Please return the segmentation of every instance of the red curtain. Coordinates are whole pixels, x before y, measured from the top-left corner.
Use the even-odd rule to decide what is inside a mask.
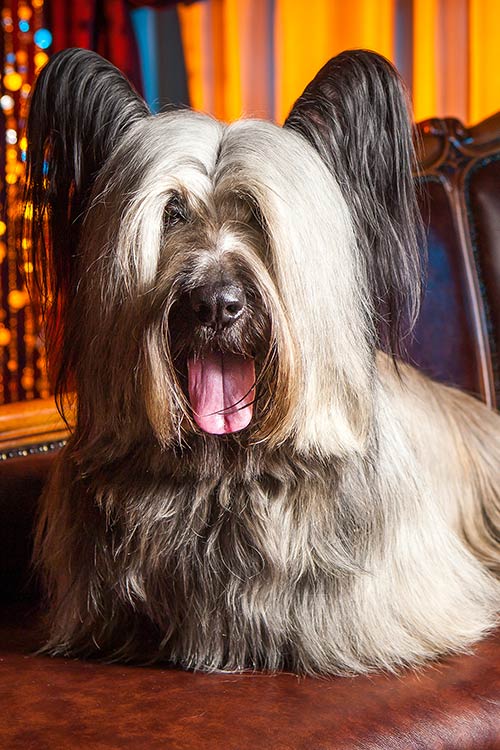
[[[68,47],[80,47],[94,50],[117,66],[132,82],[138,91],[142,91],[142,84],[138,51],[129,13],[129,4],[124,0],[79,0],[72,2],[65,0],[49,0],[45,5],[48,17],[47,24],[53,35],[52,53]]]

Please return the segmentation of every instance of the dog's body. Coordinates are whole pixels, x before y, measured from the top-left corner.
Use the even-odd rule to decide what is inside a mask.
[[[168,660],[203,669],[286,668],[308,673],[355,672],[417,663],[443,653],[466,648],[494,625],[499,586],[493,574],[498,564],[500,418],[472,398],[439,385],[378,351],[380,318],[388,322],[387,342],[395,344],[404,312],[414,315],[418,293],[418,224],[411,174],[411,139],[397,76],[386,62],[368,53],[351,53],[336,63],[361,86],[333,86],[328,76],[329,99],[308,89],[293,110],[285,129],[252,120],[227,126],[187,111],[151,117],[117,72],[93,54],[69,50],[49,63],[36,88],[31,110],[28,198],[33,204],[32,237],[41,290],[52,297],[52,340],[57,344],[59,390],[73,382],[79,400],[75,432],[61,454],[42,502],[36,548],[51,600],[51,653],[101,654],[109,659]],[[362,116],[353,111],[364,85],[371,109],[358,151],[359,121],[343,162],[338,145],[349,132],[333,133],[342,118]],[[50,236],[47,254],[43,226],[48,214]],[[76,116],[63,108],[71,91]]]

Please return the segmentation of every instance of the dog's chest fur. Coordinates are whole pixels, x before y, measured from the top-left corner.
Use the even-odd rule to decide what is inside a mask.
[[[380,528],[381,516],[374,497],[375,485],[368,489],[365,464],[347,478],[336,463],[290,456],[286,446],[268,455],[260,446],[247,447],[200,439],[195,447],[182,454],[151,449],[147,470],[144,459],[115,465],[93,479],[75,478],[74,488],[85,493],[87,501],[77,504],[83,526],[92,526],[94,533],[85,542],[94,548],[82,554],[95,562],[91,577],[108,576],[107,585],[115,590],[115,607],[124,621],[145,618],[157,627],[150,632],[152,651],[190,666],[216,666],[222,664],[231,669],[255,666],[274,668],[297,665],[297,647],[292,662],[289,641],[300,642],[304,623],[317,621],[319,629],[333,627],[321,621],[334,619],[338,596],[345,592],[366,564],[366,540]],[[113,642],[106,643],[107,632],[99,645],[104,651],[119,650],[131,634],[130,625],[113,629]],[[325,607],[325,595],[330,602],[330,612]],[[102,591],[102,579],[94,590]],[[144,656],[144,642],[138,647]]]

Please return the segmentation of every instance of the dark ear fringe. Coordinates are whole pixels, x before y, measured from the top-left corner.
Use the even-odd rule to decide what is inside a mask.
[[[345,51],[329,61],[307,87],[290,112],[284,125],[302,134],[317,150],[335,175],[344,194],[354,220],[378,330],[378,344],[394,355],[404,354],[404,340],[414,325],[420,306],[425,258],[425,237],[417,199],[413,172],[416,166],[408,95],[400,76],[390,62],[376,53],[363,50]]]
[[[23,236],[30,241],[33,260],[32,294],[45,315],[47,345],[56,391],[60,396],[71,376],[65,357],[64,326],[77,283],[76,270],[80,227],[95,176],[124,132],[137,120],[149,114],[147,106],[118,69],[94,52],[80,49],[68,49],[53,56],[38,77],[31,99],[27,130],[28,147]]]

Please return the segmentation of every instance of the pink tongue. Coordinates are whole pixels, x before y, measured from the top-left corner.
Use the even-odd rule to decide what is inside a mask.
[[[209,434],[224,434],[236,432],[247,427],[251,420],[253,412],[253,401],[255,397],[255,371],[253,359],[238,355],[213,352],[206,355],[202,359],[192,358],[188,359],[188,384],[190,401],[195,421],[200,428]]]

